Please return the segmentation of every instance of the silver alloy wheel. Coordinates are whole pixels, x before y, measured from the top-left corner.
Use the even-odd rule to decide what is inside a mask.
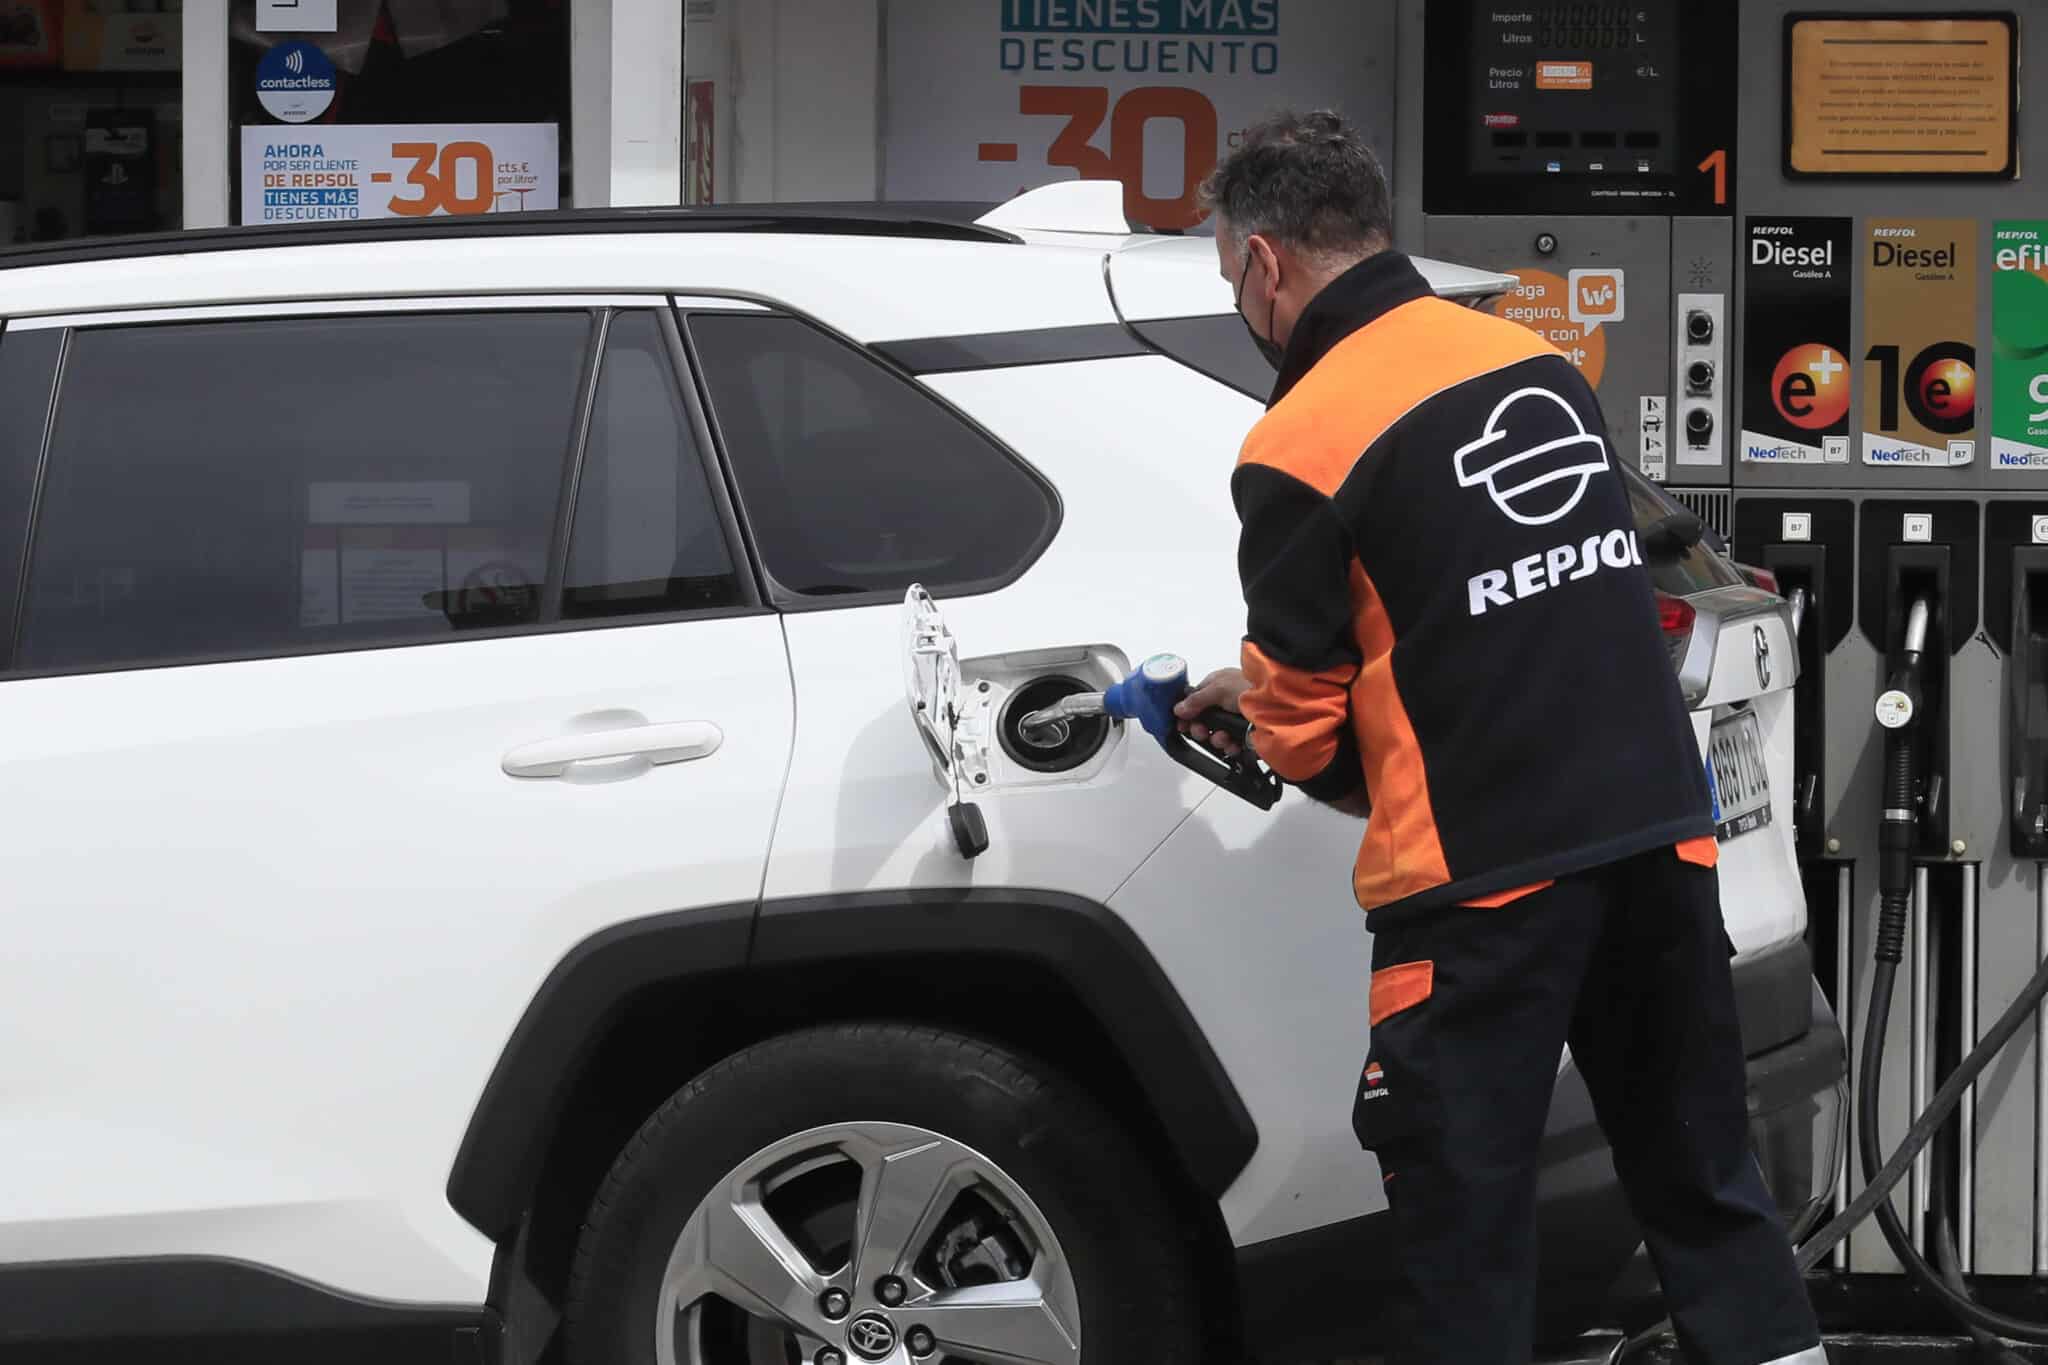
[[[655,1324],[659,1365],[739,1365],[709,1344],[708,1321],[722,1303],[750,1318],[750,1342],[766,1336],[807,1365],[834,1351],[849,1365],[932,1365],[949,1359],[985,1365],[1080,1365],[1081,1322],[1072,1272],[1044,1215],[1021,1187],[988,1158],[960,1143],[919,1127],[888,1123],[854,1123],[813,1128],[757,1152],[734,1168],[703,1197],[678,1238],[664,1271]],[[819,1176],[840,1179],[849,1197],[823,1214],[786,1226],[777,1194]],[[887,1277],[901,1279],[904,1293],[893,1307],[878,1297],[878,1284]],[[843,1238],[820,1256],[818,1224],[835,1223]],[[930,1335],[934,1349],[914,1358],[910,1344],[920,1328]],[[828,1317],[823,1300],[834,1289],[847,1296],[843,1311]]]

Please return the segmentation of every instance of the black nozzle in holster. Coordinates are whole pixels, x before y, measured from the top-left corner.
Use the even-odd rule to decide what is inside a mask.
[[[1876,703],[1876,717],[1884,733],[1883,782],[1878,844],[1878,885],[1880,900],[1875,956],[1882,962],[1901,962],[1908,925],[1914,857],[1919,851],[1922,817],[1931,804],[1929,783],[1936,780],[1927,770],[1928,740],[1939,720],[1928,715],[1927,671],[1931,636],[1938,641],[1935,601],[1931,592],[1903,593],[1893,629],[1893,642],[1885,686]]]

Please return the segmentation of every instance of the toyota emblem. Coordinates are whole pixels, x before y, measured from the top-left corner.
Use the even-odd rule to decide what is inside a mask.
[[[1755,669],[1759,686],[1769,688],[1772,679],[1770,643],[1766,632],[1760,625],[1754,628]]]
[[[866,1361],[877,1362],[886,1358],[896,1349],[898,1339],[895,1327],[885,1317],[871,1313],[855,1319],[847,1328],[847,1343],[854,1353]]]

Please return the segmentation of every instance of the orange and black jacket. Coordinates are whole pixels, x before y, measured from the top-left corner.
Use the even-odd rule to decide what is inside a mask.
[[[1326,802],[1365,792],[1372,809],[1355,866],[1355,895],[1374,920],[1442,904],[1501,904],[1552,879],[1670,843],[1698,862],[1712,860],[1711,802],[1697,745],[1664,640],[1623,482],[1614,469],[1596,399],[1563,354],[1522,326],[1435,297],[1407,257],[1389,251],[1368,259],[1324,288],[1295,325],[1269,411],[1247,438],[1231,485],[1242,528],[1238,563],[1249,617],[1242,664],[1252,683],[1242,702],[1260,756],[1281,778]]]

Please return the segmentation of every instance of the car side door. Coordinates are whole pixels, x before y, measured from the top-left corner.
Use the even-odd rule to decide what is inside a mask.
[[[160,1255],[233,1257],[367,1298],[481,1303],[495,1246],[449,1206],[449,1167],[505,1043],[545,977],[580,942],[622,922],[676,912],[702,916],[737,961],[760,887],[794,724],[786,647],[740,544],[666,299],[631,296],[358,302],[30,320],[0,338],[0,392],[50,420],[0,426],[0,490],[33,491],[33,527],[0,526],[0,872],[7,953],[0,956],[0,1263]]]

